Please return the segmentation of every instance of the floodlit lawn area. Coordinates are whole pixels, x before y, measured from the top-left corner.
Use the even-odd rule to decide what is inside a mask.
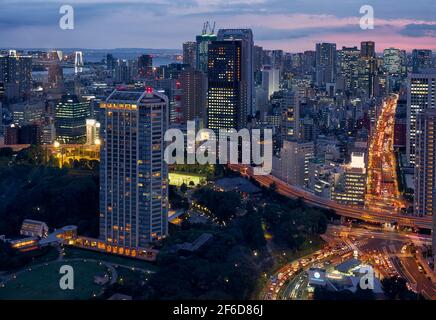
[[[148,262],[136,259],[119,256],[111,254],[102,253],[84,249],[71,247],[64,247],[65,254],[64,259],[75,259],[79,258],[88,259],[92,259],[106,262],[114,264],[122,265],[137,268],[139,268],[151,271],[156,271],[157,267]]]
[[[92,298],[94,294],[99,295],[104,287],[94,284],[94,276],[103,274],[108,272],[105,266],[91,261],[59,261],[40,266],[17,274],[17,278],[6,282],[3,288],[0,288],[0,300],[61,300],[80,300]],[[74,271],[74,290],[62,290],[59,285],[59,281],[63,275],[58,272],[62,265],[69,265],[73,267]]]

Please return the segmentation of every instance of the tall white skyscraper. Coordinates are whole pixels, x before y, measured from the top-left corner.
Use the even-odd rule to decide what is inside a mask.
[[[407,116],[406,154],[408,163],[411,165],[415,165],[416,127],[417,115],[421,112],[425,111],[428,109],[436,107],[436,70],[428,70],[426,73],[410,74],[408,80]]]
[[[273,93],[279,91],[280,70],[269,65],[264,65],[262,68],[262,85],[263,89],[267,92],[268,98],[269,99]]]
[[[101,139],[100,190],[100,238],[113,248],[117,248],[118,252],[128,250],[139,250],[145,247],[152,241],[160,239],[167,235],[168,187],[168,170],[164,158],[165,143],[163,138],[168,125],[168,100],[166,96],[156,92],[150,87],[144,92],[115,90],[101,105]]]

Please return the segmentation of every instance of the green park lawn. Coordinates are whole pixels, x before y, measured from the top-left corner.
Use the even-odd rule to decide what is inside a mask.
[[[94,283],[94,276],[103,274],[108,272],[105,266],[91,261],[60,261],[46,264],[42,266],[27,269],[23,272],[17,274],[16,279],[12,279],[4,283],[4,287],[0,287],[0,300],[76,300],[89,299],[101,293],[103,287]],[[69,265],[73,267],[74,271],[74,290],[62,290],[59,285],[59,281],[62,276],[59,272],[61,265]]]

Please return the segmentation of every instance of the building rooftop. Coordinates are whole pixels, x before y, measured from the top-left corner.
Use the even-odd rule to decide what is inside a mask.
[[[361,261],[357,259],[353,258],[352,258],[343,262],[337,266],[336,267],[335,269],[342,273],[348,273],[348,271],[360,265],[361,263]]]
[[[131,89],[127,90],[121,89],[115,89],[106,100],[106,103],[118,103],[120,102],[136,104],[153,103],[167,102],[168,98],[164,95],[151,88],[147,88],[144,92],[144,89],[135,91]]]

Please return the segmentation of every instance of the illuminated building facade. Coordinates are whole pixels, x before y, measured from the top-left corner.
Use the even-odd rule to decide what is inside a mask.
[[[358,65],[360,54],[360,50],[356,47],[343,47],[342,50],[338,51],[338,58],[339,72],[340,76],[344,79],[345,85],[345,90],[349,92],[354,92],[358,86]]]
[[[14,101],[23,98],[27,98],[30,94],[32,87],[32,78],[31,74],[32,70],[32,57],[30,56],[18,55],[15,50],[11,50],[8,55],[0,56],[0,82],[4,83],[6,99]]]
[[[89,145],[99,145],[100,143],[100,136],[99,138],[100,130],[100,123],[94,119],[86,119],[86,144]]]
[[[282,141],[293,140],[299,138],[299,124],[300,120],[299,113],[299,105],[298,93],[291,91],[287,90],[283,90],[276,94],[281,107],[282,112],[281,127],[281,133]]]
[[[100,193],[100,239],[111,247],[111,251],[119,254],[123,251],[147,247],[150,242],[166,237],[168,230],[167,214],[168,208],[168,170],[164,158],[165,143],[163,137],[168,125],[168,100],[166,96],[156,92],[150,88],[145,91],[127,91],[115,90],[101,105],[101,136]]]
[[[415,143],[416,135],[416,123],[418,114],[428,109],[436,107],[436,71],[432,71],[430,72],[417,74],[413,73],[409,75],[408,82],[407,112],[406,149],[406,155],[408,163],[411,165],[415,165],[416,141]]]
[[[415,171],[414,174],[415,192],[414,201],[414,214],[418,216],[431,215],[433,210],[435,183],[436,147],[436,109],[430,109],[417,115],[416,144]]]
[[[279,91],[280,69],[272,67],[273,66],[268,65],[264,65],[262,68],[262,85],[263,89],[267,92],[268,99],[270,98],[273,93]]]
[[[253,54],[254,47],[253,34],[251,29],[221,29],[218,31],[217,40],[220,41],[241,41],[241,55],[240,59],[241,69],[241,79],[244,84],[243,91],[241,96],[242,100],[242,104],[246,104],[245,105],[246,114],[251,115],[253,114],[254,86]]]
[[[80,101],[76,95],[64,95],[61,100],[56,106],[55,115],[55,119],[56,137],[57,141],[63,144],[67,144],[84,143],[86,139],[86,120],[90,115],[90,104],[86,101]]]
[[[213,30],[208,31],[205,27],[202,33],[202,34],[197,36],[196,39],[196,45],[197,43],[196,50],[196,69],[201,71],[205,73],[207,73],[208,69],[208,49],[211,42],[217,40],[217,38],[216,34],[214,34]]]
[[[344,172],[342,182],[336,187],[332,193],[332,199],[341,204],[363,206],[365,201],[365,194],[366,190],[367,178],[365,162],[365,154],[358,152],[360,153],[352,153],[351,157],[351,161],[348,165],[344,166]]]
[[[207,126],[218,134],[219,129],[234,129],[239,130],[246,127],[247,103],[247,83],[242,79],[243,68],[241,63],[242,53],[242,41],[214,41],[209,45],[208,88],[208,93],[207,102],[208,106],[207,113]]]

